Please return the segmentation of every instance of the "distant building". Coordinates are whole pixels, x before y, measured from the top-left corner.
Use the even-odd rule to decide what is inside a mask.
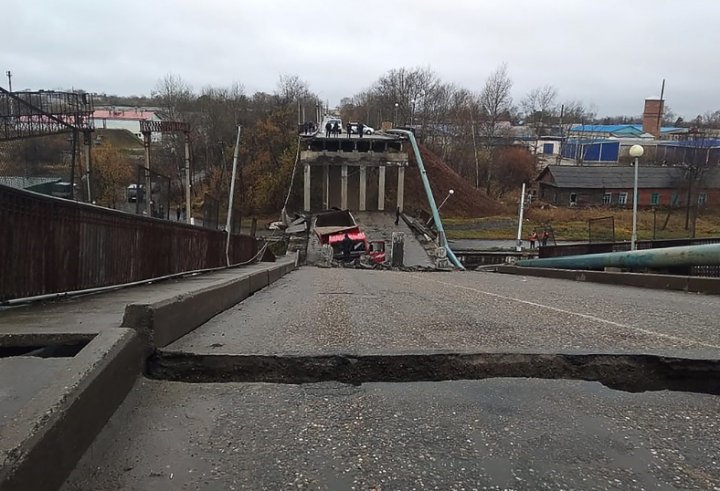
[[[95,127],[102,129],[123,129],[131,132],[141,140],[143,137],[140,128],[140,120],[149,120],[158,121],[162,119],[156,110],[151,108],[123,107],[112,106],[110,107],[101,107],[96,109],[93,115],[95,122]],[[160,141],[162,135],[153,133],[152,136],[154,142]]]
[[[568,136],[572,137],[585,139],[624,138],[643,138],[651,140],[656,137],[651,133],[644,131],[643,126],[639,124],[613,124],[609,125],[595,124],[574,124],[569,128]],[[660,131],[662,139],[677,139],[688,132],[688,128],[668,127],[662,127]]]
[[[549,165],[542,170],[536,179],[539,199],[559,206],[597,206],[601,205],[625,207],[632,207],[634,176],[634,169],[630,166],[567,166]],[[687,197],[687,182],[682,167],[640,167],[638,182],[638,206],[644,207],[657,206],[685,206]],[[700,206],[710,205],[717,206],[720,202],[720,169],[714,168],[706,172],[693,192]]]
[[[0,176],[0,185],[12,187],[63,198],[70,198],[72,195],[70,182],[64,182],[60,177],[41,177],[33,176],[29,177],[17,176]]]

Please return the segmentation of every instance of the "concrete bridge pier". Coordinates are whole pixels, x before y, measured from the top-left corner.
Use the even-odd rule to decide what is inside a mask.
[[[311,166],[307,162],[304,166],[304,211],[311,211],[311,205],[310,198],[311,194],[310,192],[311,180]]]
[[[329,167],[326,163],[323,166],[323,209],[329,209],[329,193],[330,189],[329,176]]]
[[[404,189],[405,171],[405,167],[400,166],[402,167],[398,167],[398,172],[397,195],[397,207],[400,212],[404,211]]]
[[[341,168],[341,209],[348,209],[348,165],[342,165]]]
[[[408,164],[408,154],[403,149],[402,138],[380,134],[375,134],[359,139],[353,135],[349,138],[326,138],[316,135],[304,139],[302,144],[307,149],[301,150],[300,161],[304,166],[303,207],[306,212],[321,209],[339,208],[357,211],[385,211],[387,175],[387,168],[398,169],[397,200],[392,203],[393,212],[396,205],[402,210],[404,206],[404,190],[405,168]],[[313,179],[320,182],[312,183]],[[396,176],[391,174],[392,180]]]
[[[366,211],[367,207],[367,166],[361,166],[359,170],[359,211]]]
[[[378,211],[384,211],[385,207],[385,189],[386,167],[381,165],[378,169],[379,176],[378,179]]]

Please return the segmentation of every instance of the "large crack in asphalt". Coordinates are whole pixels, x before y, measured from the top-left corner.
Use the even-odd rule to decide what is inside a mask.
[[[644,354],[595,354],[459,353],[372,355],[222,355],[159,351],[150,357],[146,365],[146,375],[151,378],[173,381],[206,383],[219,382],[254,382],[300,384],[333,381],[356,385],[371,382],[405,382],[459,380],[476,380],[488,378],[528,378],[597,381],[610,388],[630,392],[667,390],[713,394],[720,394],[720,359],[693,359]]]

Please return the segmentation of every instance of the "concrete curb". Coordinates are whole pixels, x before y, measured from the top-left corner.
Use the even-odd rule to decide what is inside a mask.
[[[147,343],[148,353],[152,352],[155,348],[164,347],[200,326],[216,315],[235,305],[295,269],[295,257],[284,257],[273,263],[259,263],[264,266],[261,270],[250,271],[235,278],[223,280],[214,285],[198,290],[172,296],[152,303],[130,304],[126,306],[122,326],[135,329]]]
[[[645,288],[693,292],[716,295],[720,294],[720,278],[715,278],[654,274],[576,270],[512,266],[508,265],[500,265],[493,269],[500,273],[531,276],[579,281],[586,281],[607,284],[640,287]]]
[[[78,461],[130,390],[141,371],[144,355],[142,342],[135,332],[129,329],[108,329],[97,334],[70,362],[70,367],[59,375],[57,379],[36,394],[0,431],[0,454],[2,461],[0,468],[0,488],[4,491],[48,491],[57,489],[65,480]]]

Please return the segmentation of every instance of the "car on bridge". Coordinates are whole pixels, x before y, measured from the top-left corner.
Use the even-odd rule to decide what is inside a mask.
[[[323,121],[319,130],[320,132],[324,133],[325,131],[326,124],[329,123],[332,125],[338,124],[338,129],[340,134],[345,131],[341,118],[330,116],[332,117],[326,117]]]
[[[358,127],[359,123],[357,122],[350,122],[350,130],[351,134],[358,134]],[[372,127],[365,125],[363,125],[363,134],[368,135],[372,135],[375,131]]]

